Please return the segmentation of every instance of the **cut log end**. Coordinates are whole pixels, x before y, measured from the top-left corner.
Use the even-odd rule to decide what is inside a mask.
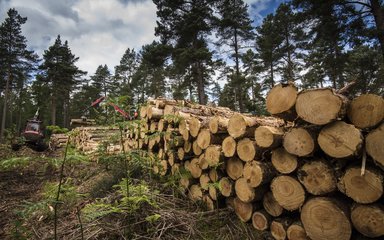
[[[334,169],[323,160],[313,160],[304,164],[298,171],[298,179],[304,186],[308,192],[314,195],[321,195],[326,194],[332,192],[337,189],[337,182]]]
[[[321,131],[318,137],[318,142],[321,149],[328,155],[332,157],[339,158],[345,158],[358,155],[362,147],[363,139],[360,131],[355,126],[346,123],[342,121],[338,121],[330,124],[324,127]]]
[[[365,169],[365,174],[361,176],[361,171],[360,167],[349,167],[346,171],[340,180],[338,184],[339,190],[344,193],[358,203],[372,203],[378,200],[383,194],[383,176],[380,171],[375,171],[378,169],[368,168]]]
[[[303,204],[305,200],[305,192],[302,186],[295,178],[288,176],[278,176],[272,180],[271,187],[272,192],[274,197],[279,204],[285,209],[291,211],[299,209]]]
[[[374,127],[384,119],[384,99],[380,96],[372,94],[364,94],[354,99],[349,106],[348,112],[348,116],[350,120],[356,127],[361,128],[365,128]]]
[[[369,133],[366,137],[366,143],[365,141],[366,149],[367,153],[373,158],[377,165],[378,164],[384,171],[384,149],[383,144],[384,140],[384,124],[381,125],[381,126],[374,130]]]
[[[384,237],[384,206],[381,204],[365,205],[357,204],[352,207],[351,214],[351,219],[354,226],[359,232],[365,236],[372,238],[380,237]]]
[[[296,169],[298,165],[297,156],[294,155],[289,153],[283,148],[279,148],[272,150],[272,154],[271,159],[272,164],[277,171],[284,174],[288,174],[291,173],[296,170]]]
[[[244,138],[239,141],[237,145],[237,153],[240,159],[247,162],[253,160],[256,154],[256,143],[248,138]]]
[[[340,206],[340,204],[336,203],[334,199],[320,197],[311,199],[305,203],[302,209],[301,214],[301,220],[306,231],[309,237],[314,240],[321,239],[330,239],[349,240],[351,236],[351,224],[348,217],[348,213],[343,210]]]
[[[236,151],[236,141],[231,136],[227,136],[222,143],[222,150],[225,157],[230,157],[234,156],[234,155]]]
[[[290,131],[285,134],[284,138],[283,145],[286,151],[290,153],[301,157],[306,156],[312,154],[315,148],[315,143],[311,135],[306,129],[302,128],[292,128]]]
[[[296,111],[299,117],[308,122],[313,124],[320,125],[324,125],[344,116],[346,109],[346,98],[341,96],[337,94],[331,89],[311,89],[299,93],[296,102]]]
[[[297,96],[297,88],[292,84],[285,85],[279,84],[275,86],[269,91],[269,92],[266,99],[266,103],[267,111],[272,114],[275,115],[281,114],[283,113],[292,112],[291,109],[294,108]]]

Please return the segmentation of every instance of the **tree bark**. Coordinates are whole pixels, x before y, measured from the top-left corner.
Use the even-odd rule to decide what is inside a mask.
[[[381,48],[382,54],[384,60],[384,14],[383,5],[382,7],[379,0],[370,0],[371,7],[371,11],[374,17],[377,31],[377,37],[379,41]]]

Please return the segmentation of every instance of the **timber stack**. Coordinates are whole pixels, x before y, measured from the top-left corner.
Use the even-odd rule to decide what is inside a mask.
[[[353,99],[347,99],[342,92],[327,88],[299,91],[293,84],[278,84],[267,94],[266,109],[273,116],[261,117],[237,113],[227,108],[206,106],[183,101],[160,98],[150,101],[140,109],[141,121],[132,129],[127,131],[123,143],[125,150],[134,149],[141,149],[153,156],[152,164],[154,172],[160,175],[174,175],[179,178],[180,186],[188,195],[191,200],[203,202],[209,210],[225,206],[232,208],[242,222],[250,222],[256,230],[265,231],[274,239],[336,239],[345,240],[361,236],[371,238],[379,238],[384,236],[383,178],[384,162],[384,97],[371,94],[365,94]]]
[[[107,153],[112,154],[120,152],[122,148],[121,147],[119,136],[119,129],[116,127],[111,127],[95,126],[87,127],[81,126],[83,127],[78,127],[72,130],[73,133],[69,141],[75,146],[77,150],[81,151],[86,154],[96,154],[100,150]]]

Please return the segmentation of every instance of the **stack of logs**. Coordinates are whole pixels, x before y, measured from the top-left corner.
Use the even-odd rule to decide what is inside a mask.
[[[72,138],[70,139],[71,143],[75,146],[77,150],[81,151],[86,154],[93,154],[97,152],[101,145],[105,146],[104,152],[112,154],[117,153],[121,151],[121,146],[119,137],[120,133],[118,128],[113,127],[93,126],[91,127],[78,127],[73,130]]]
[[[263,231],[275,239],[349,239],[353,236],[362,236],[374,238],[384,237],[383,175],[384,165],[384,101],[382,97],[371,94],[362,95],[350,101],[340,93],[332,89],[312,89],[299,92],[295,86],[290,84],[275,86],[267,95],[266,108],[273,117],[259,117],[233,112],[227,108],[198,105],[183,101],[164,99],[149,100],[147,105],[140,109],[141,121],[133,131],[128,131],[124,144],[127,149],[145,149],[154,157],[153,170],[160,175],[171,174],[180,177],[180,185],[193,201],[202,201],[210,210],[224,205],[231,207],[243,222],[251,222],[255,229]]]

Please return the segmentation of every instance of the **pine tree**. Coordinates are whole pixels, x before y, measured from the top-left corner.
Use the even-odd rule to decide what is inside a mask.
[[[0,29],[0,86],[4,91],[4,95],[2,113],[0,131],[0,142],[2,142],[6,126],[7,114],[7,109],[10,105],[9,98],[12,94],[11,90],[12,88],[16,89],[16,95],[18,99],[19,118],[18,122],[20,126],[21,116],[21,100],[24,96],[23,94],[26,81],[31,77],[31,74],[34,69],[34,66],[37,62],[37,56],[31,51],[27,50],[27,40],[22,34],[21,26],[26,23],[27,19],[26,17],[21,17],[17,11],[13,8],[8,10],[7,17],[1,25]],[[12,110],[9,112],[12,114]],[[12,121],[12,116],[10,120]]]
[[[133,96],[132,81],[133,76],[137,70],[138,66],[138,54],[134,51],[136,50],[128,48],[125,52],[120,61],[119,65],[115,66],[115,70],[114,81],[120,84],[118,84],[119,94],[121,96],[127,96],[132,102]]]
[[[348,19],[345,17],[346,9],[337,5],[339,1],[329,0],[324,1],[308,0],[294,0],[295,6],[302,11],[302,15],[306,18],[307,25],[310,26],[310,32],[311,40],[307,48],[309,54],[306,60],[309,75],[312,79],[317,78],[320,82],[321,87],[326,79],[329,79],[333,88],[338,88],[344,85],[345,80],[343,76],[346,59],[346,55],[343,51],[344,47],[348,44],[346,35]],[[320,72],[324,75],[322,76],[315,77],[315,72]]]
[[[40,67],[43,71],[42,75],[39,79],[47,83],[47,87],[50,89],[51,124],[55,126],[58,113],[63,118],[62,124],[67,127],[69,123],[69,114],[70,110],[69,107],[70,93],[79,82],[81,76],[87,72],[82,71],[75,65],[79,58],[72,53],[66,40],[63,45],[59,34],[54,44],[44,51],[43,57],[44,61]],[[60,113],[57,110],[59,106],[62,110]]]
[[[281,48],[284,39],[280,32],[279,25],[276,24],[276,20],[273,14],[268,14],[263,20],[262,25],[256,28],[257,33],[256,42],[256,49],[258,57],[261,61],[263,65],[263,70],[268,72],[269,76],[266,79],[263,84],[269,88],[272,88],[275,84],[275,76],[277,69],[277,67],[280,62],[283,55]]]
[[[206,76],[212,65],[212,52],[207,45],[207,37],[210,33],[212,28],[210,22],[212,18],[212,1],[206,0],[198,0],[192,1],[182,0],[178,1],[170,0],[153,0],[157,8],[157,16],[159,19],[154,33],[161,38],[161,43],[173,46],[172,57],[174,70],[179,75],[184,75],[184,81],[191,80],[187,84],[190,90],[196,87],[199,103],[205,104],[207,100],[205,87],[209,84],[209,80]]]
[[[229,46],[231,50],[230,58],[234,60],[235,64],[234,69],[234,75],[230,77],[236,87],[237,99],[240,111],[243,112],[245,109],[245,101],[247,91],[244,90],[247,83],[245,82],[240,69],[241,50],[254,36],[252,22],[248,14],[248,5],[241,0],[222,0],[218,2],[217,7],[219,16],[216,22],[218,39],[217,44],[219,46]]]
[[[298,79],[298,74],[302,67],[303,58],[304,56],[303,49],[308,38],[303,29],[306,28],[305,27],[298,15],[293,12],[290,6],[286,3],[281,3],[277,9],[274,16],[275,22],[279,31],[276,33],[280,34],[283,40],[280,47],[281,55],[281,61],[283,64],[281,68],[282,78],[284,82],[290,81],[294,81]]]
[[[141,99],[137,102],[143,102],[144,98],[149,96],[155,98],[161,96],[163,96],[166,91],[166,83],[165,79],[166,71],[165,65],[168,57],[170,54],[170,47],[155,41],[150,44],[144,45],[141,50],[139,54],[140,58],[140,63],[136,74],[132,83],[133,87],[137,90],[135,93],[136,98],[137,97]]]

